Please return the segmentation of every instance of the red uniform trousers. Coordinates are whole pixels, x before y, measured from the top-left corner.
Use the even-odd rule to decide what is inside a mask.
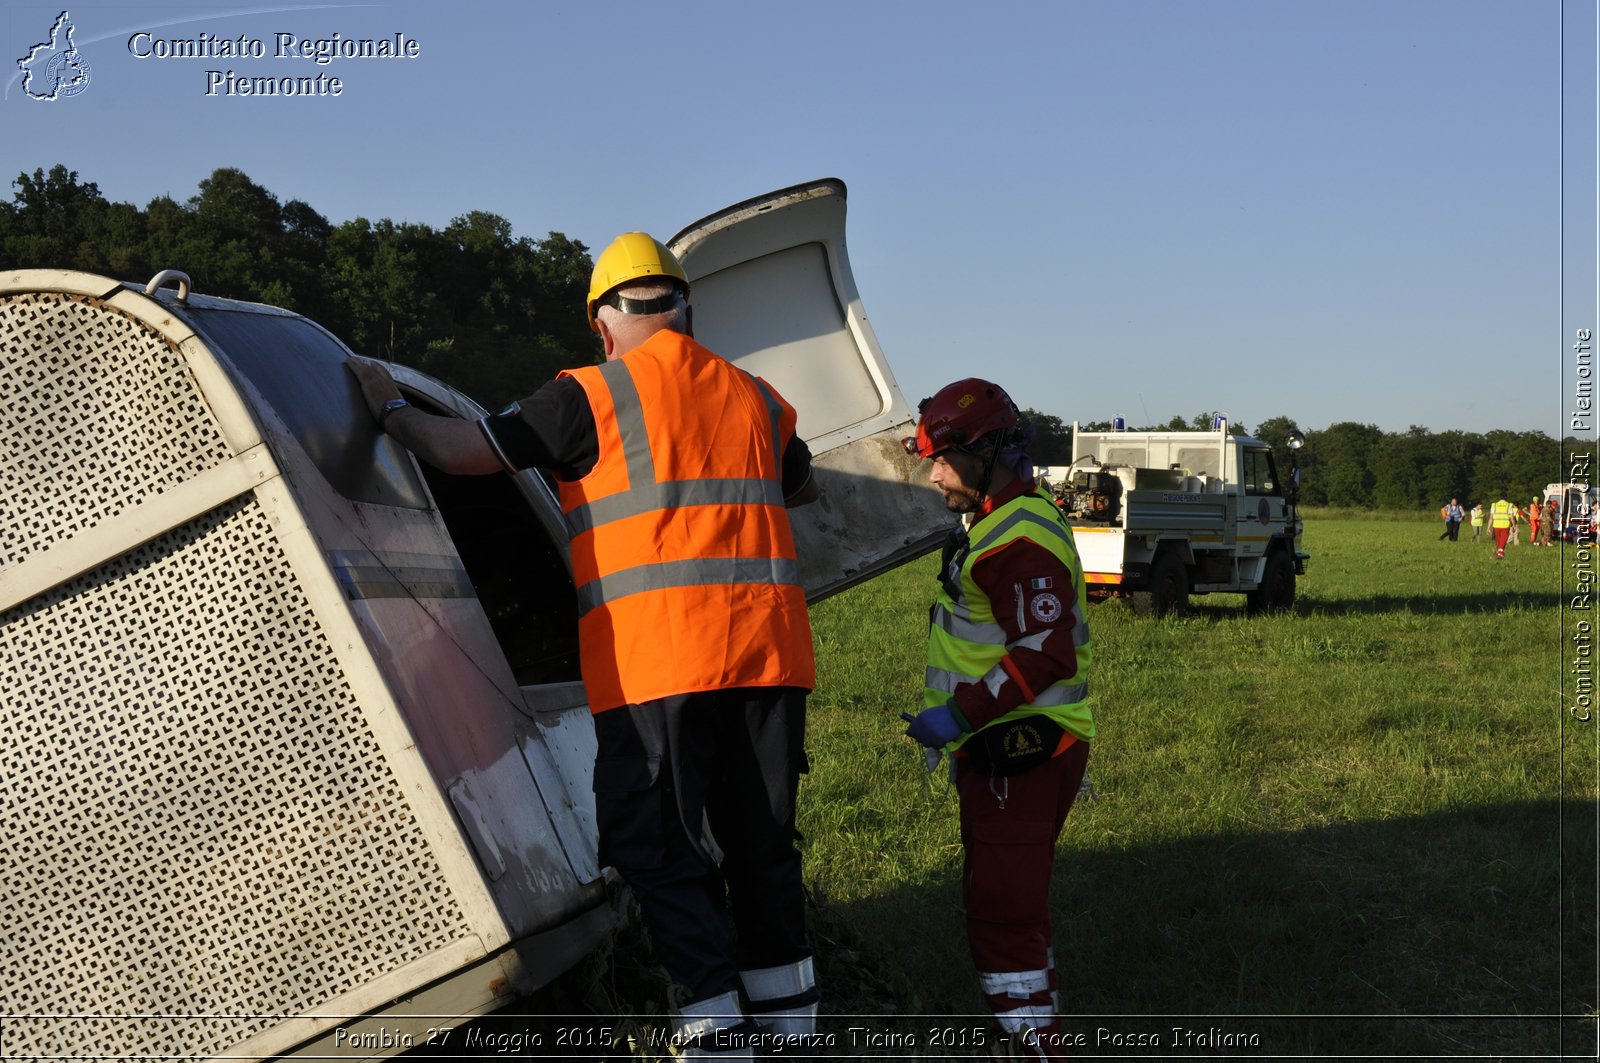
[[[963,890],[969,946],[988,1005],[1004,1032],[1016,1035],[1025,1025],[1048,1038],[1059,1030],[1057,980],[1053,959],[1049,895],[1055,844],[1084,778],[1090,745],[1079,740],[1044,765],[1011,777],[990,777],[979,773],[958,756],[956,778],[964,853]]]

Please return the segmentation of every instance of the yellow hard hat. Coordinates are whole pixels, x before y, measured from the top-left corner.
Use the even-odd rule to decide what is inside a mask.
[[[663,244],[643,232],[629,232],[616,237],[597,258],[592,274],[586,305],[588,322],[592,330],[598,331],[595,314],[599,301],[614,288],[640,278],[654,276],[670,277],[679,282],[685,295],[689,290],[688,279],[676,256]]]

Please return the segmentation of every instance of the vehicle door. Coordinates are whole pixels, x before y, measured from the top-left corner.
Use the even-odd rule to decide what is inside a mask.
[[[845,242],[846,190],[841,180],[825,179],[776,191],[726,208],[683,229],[668,242],[691,280],[696,338],[712,350],[769,382],[797,409],[799,434],[810,446],[822,500],[790,511],[808,600],[816,601],[933,549],[952,522],[940,496],[899,441],[913,432],[914,418],[870,326],[850,268]]]

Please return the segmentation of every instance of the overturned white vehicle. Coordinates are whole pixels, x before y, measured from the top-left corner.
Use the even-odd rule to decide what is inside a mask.
[[[559,506],[539,475],[454,478],[425,468],[376,429],[343,363],[348,349],[319,325],[285,310],[195,295],[181,275],[136,286],[82,273],[30,270],[0,276],[0,693],[0,868],[8,925],[0,944],[0,1009],[6,1055],[260,1059],[363,1042],[361,1033],[484,1013],[553,978],[595,946],[614,923],[591,814],[592,729],[577,671],[575,603]],[[912,419],[864,316],[844,253],[845,188],[825,180],[738,205],[689,228],[672,241],[694,284],[697,334],[708,346],[772,381],[799,410],[799,431],[812,448],[823,501],[792,513],[808,594],[819,597],[932,548],[948,518],[897,443]],[[416,404],[463,418],[483,415],[471,399],[423,375],[395,371]]]

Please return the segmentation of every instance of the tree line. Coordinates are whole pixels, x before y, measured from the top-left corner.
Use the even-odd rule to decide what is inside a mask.
[[[335,225],[301,200],[283,202],[235,168],[216,169],[185,202],[159,196],[143,208],[108,201],[95,184],[60,165],[19,175],[11,203],[0,203],[0,268],[53,268],[82,270],[141,282],[170,267],[188,273],[200,294],[270,304],[302,314],[329,329],[356,352],[413,366],[447,382],[493,409],[527,394],[562,369],[593,363],[602,349],[581,311],[593,262],[586,246],[555,231],[540,241],[514,235],[505,217],[475,210],[442,227],[358,217]]]
[[[183,203],[161,195],[142,208],[106,200],[97,185],[58,165],[17,176],[11,203],[0,202],[0,268],[73,268],[129,280],[145,280],[166,267],[185,270],[203,294],[278,305],[321,323],[359,353],[411,365],[449,383],[493,409],[530,392],[562,369],[593,363],[601,348],[580,311],[593,262],[585,245],[552,230],[542,241],[516,236],[505,217],[474,210],[444,226],[357,218],[335,225],[301,200],[283,202],[235,168],[216,169]],[[1560,442],[1541,432],[1434,432],[1416,425],[1401,434],[1354,421],[1303,431],[1301,498],[1307,504],[1392,509],[1436,508],[1455,496],[1465,503],[1531,499],[1546,483],[1565,480],[1568,451],[1594,448],[1573,438]],[[1030,408],[1023,413],[1035,428],[1033,454],[1038,464],[1065,465],[1071,458],[1071,423]],[[1262,421],[1251,434],[1274,446],[1280,470],[1289,469],[1288,435],[1301,429],[1288,415]],[[1215,412],[1208,411],[1139,430],[1210,429]],[[1109,422],[1089,422],[1085,430],[1108,430]]]

